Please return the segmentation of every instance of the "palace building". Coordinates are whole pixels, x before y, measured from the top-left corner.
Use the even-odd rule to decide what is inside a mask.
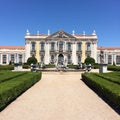
[[[96,61],[97,63],[97,37],[94,31],[92,35],[84,35],[86,34],[80,35],[75,35],[73,30],[73,34],[72,35],[63,31],[64,30],[59,30],[61,31],[55,32],[55,33],[50,35],[49,33],[45,35],[41,34],[34,35],[30,35],[29,31],[27,31],[27,33],[25,37],[25,41],[26,45],[25,44],[26,61],[30,56],[34,55],[37,59],[39,63],[40,62],[46,64],[52,63],[55,64],[63,63],[70,64],[77,64],[83,62],[87,56],[89,56],[93,57]]]
[[[82,34],[75,34],[74,30],[72,33],[73,34],[70,34],[62,30],[60,30],[52,34],[51,35],[49,30],[48,33],[49,34],[40,34],[38,31],[38,33],[34,35],[32,34],[27,30],[25,37],[25,46],[0,46],[0,64],[9,64],[10,61],[16,63],[22,62],[23,63],[27,62],[27,59],[32,56],[35,56],[39,63],[50,64],[56,64],[54,65],[61,64],[72,64],[76,65],[82,63],[84,63],[84,60],[89,56],[95,59],[96,63],[100,63],[100,58],[99,58],[101,49],[104,53],[104,63],[113,64],[113,62],[118,65],[120,64],[120,46],[119,48],[111,47],[102,47],[102,48],[97,46],[98,40],[97,36],[95,31],[90,35],[85,34],[85,32]]]

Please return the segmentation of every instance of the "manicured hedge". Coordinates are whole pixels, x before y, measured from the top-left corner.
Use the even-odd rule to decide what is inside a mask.
[[[120,85],[113,82],[111,82],[105,79],[95,75],[96,74],[89,73],[91,74],[87,73],[83,73],[85,74],[82,74],[82,80],[91,88],[96,91],[99,95],[104,97],[107,101],[109,103],[114,106],[115,109],[119,110],[120,113]]]
[[[108,65],[107,69],[113,71],[120,71],[120,66],[118,66]]]
[[[79,66],[77,65],[68,64],[67,67],[70,68],[75,69],[79,69]]]
[[[55,68],[55,64],[47,64],[46,63],[45,68]]]
[[[23,75],[27,73],[28,72],[16,72],[6,71],[2,72],[4,71],[0,72],[1,73],[0,76],[0,83],[3,82],[10,80],[12,80],[12,79]]]
[[[107,73],[95,74],[95,75],[105,79],[112,82],[116,83],[120,85],[120,72],[115,73],[117,72],[113,72],[111,73]]]
[[[38,81],[41,79],[41,73],[37,72],[38,73],[34,72],[27,72],[27,73],[21,76],[11,79],[11,80],[0,83],[0,110],[1,110],[6,107],[9,103],[15,99],[22,93],[32,86],[33,85]]]
[[[0,65],[0,70],[13,70],[14,68],[14,66],[12,65]]]

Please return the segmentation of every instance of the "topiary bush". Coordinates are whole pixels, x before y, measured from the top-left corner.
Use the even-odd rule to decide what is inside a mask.
[[[27,60],[27,64],[29,65],[38,63],[37,62],[37,59],[33,56],[31,58],[30,56]]]
[[[95,59],[91,57],[87,57],[84,62],[85,63],[88,65],[89,64],[91,64],[93,66],[95,63]]]

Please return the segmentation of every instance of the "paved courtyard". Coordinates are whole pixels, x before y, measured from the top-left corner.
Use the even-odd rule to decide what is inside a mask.
[[[81,76],[81,72],[43,72],[42,79],[41,81],[40,81],[27,91],[18,98],[0,113],[0,120],[120,120],[120,116],[111,108],[100,98],[89,88],[80,80]]]

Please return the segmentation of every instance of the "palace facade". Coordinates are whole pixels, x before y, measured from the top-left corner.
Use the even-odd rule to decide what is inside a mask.
[[[39,63],[50,64],[72,64],[76,65],[80,63],[84,63],[85,58],[86,58],[89,56],[94,58],[96,62],[96,63],[100,63],[100,51],[102,50],[104,53],[104,63],[113,64],[113,62],[118,65],[120,64],[120,48],[108,47],[102,47],[102,48],[97,46],[98,40],[97,36],[94,30],[91,35],[89,35],[85,34],[85,32],[82,34],[75,34],[74,30],[72,34],[70,34],[62,30],[60,30],[52,34],[51,35],[49,30],[48,33],[49,34],[41,34],[37,33],[36,35],[29,34],[31,33],[27,30],[25,37],[25,46],[0,46],[0,64],[9,64],[10,61],[16,63],[22,62],[23,63],[27,62],[27,59],[32,56],[35,56],[37,59]]]
[[[29,31],[27,31],[27,33],[25,37],[25,43],[26,43],[25,47],[26,57],[26,61],[30,56],[34,56],[37,58],[38,62],[46,64],[52,63],[53,64],[64,64],[62,63],[71,64],[77,64],[83,62],[87,56],[91,56],[92,57],[97,61],[97,37],[95,33],[95,32],[91,35],[75,35],[73,30],[73,34],[72,35],[63,31],[64,30],[61,30],[51,35],[47,34],[47,35],[40,34],[34,35],[30,35]]]

